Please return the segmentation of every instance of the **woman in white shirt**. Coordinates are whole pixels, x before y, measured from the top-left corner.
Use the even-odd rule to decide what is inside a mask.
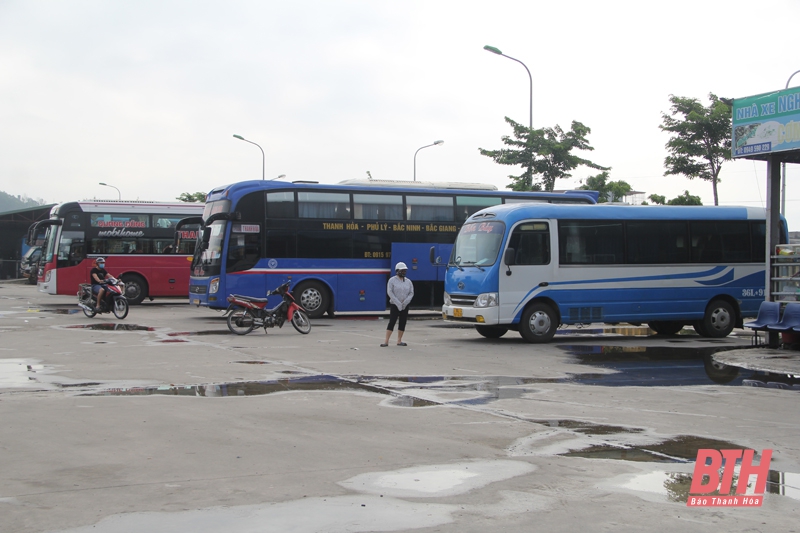
[[[408,313],[408,307],[414,295],[413,283],[406,277],[407,267],[405,263],[400,262],[395,265],[396,275],[389,279],[387,286],[387,292],[390,302],[390,318],[386,332],[385,341],[380,347],[384,347],[388,346],[389,341],[395,325],[399,318],[397,346],[408,346],[402,340],[406,324]]]

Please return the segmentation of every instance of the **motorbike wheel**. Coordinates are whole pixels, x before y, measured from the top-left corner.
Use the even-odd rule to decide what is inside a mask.
[[[129,306],[127,300],[122,298],[117,298],[113,303],[113,313],[117,319],[124,319],[127,315],[129,310]]]
[[[96,312],[93,307],[89,309],[85,308],[82,308],[85,315],[89,318],[93,318],[96,314]]]
[[[238,335],[245,335],[253,331],[255,324],[254,318],[251,312],[247,309],[237,308],[228,315],[227,320],[227,324],[230,331]]]
[[[308,334],[311,329],[311,325],[308,317],[304,311],[299,310],[295,310],[291,321],[293,326],[299,333],[304,334]]]

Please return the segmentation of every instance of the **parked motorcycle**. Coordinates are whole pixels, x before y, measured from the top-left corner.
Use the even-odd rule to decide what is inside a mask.
[[[226,311],[228,328],[234,333],[240,335],[245,335],[251,332],[256,327],[264,327],[266,334],[266,329],[276,326],[281,328],[288,319],[300,334],[309,334],[311,326],[307,313],[301,306],[297,304],[293,296],[289,291],[290,282],[287,281],[268,295],[281,295],[282,301],[272,309],[266,309],[268,298],[256,298],[235,294],[228,297],[229,306]]]
[[[92,292],[92,284],[80,284],[80,289],[77,294],[78,298],[78,305],[82,308],[84,313],[87,317],[92,318],[99,313],[104,313],[113,312],[114,316],[119,319],[123,319],[127,316],[129,308],[128,302],[125,296],[125,288],[124,283],[115,278],[108,277],[102,284],[105,290],[99,309],[97,309],[95,296]]]

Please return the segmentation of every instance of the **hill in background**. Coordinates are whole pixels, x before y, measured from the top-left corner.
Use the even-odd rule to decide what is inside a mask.
[[[43,199],[36,200],[24,196],[12,196],[0,190],[0,213],[3,213],[46,204]]]

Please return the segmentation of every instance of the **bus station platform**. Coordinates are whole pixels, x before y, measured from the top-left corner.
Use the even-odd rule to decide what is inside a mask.
[[[795,376],[800,376],[800,350],[795,350],[780,348],[758,347],[718,352],[713,355],[714,360],[722,364],[735,367],[778,374],[785,374]]]

